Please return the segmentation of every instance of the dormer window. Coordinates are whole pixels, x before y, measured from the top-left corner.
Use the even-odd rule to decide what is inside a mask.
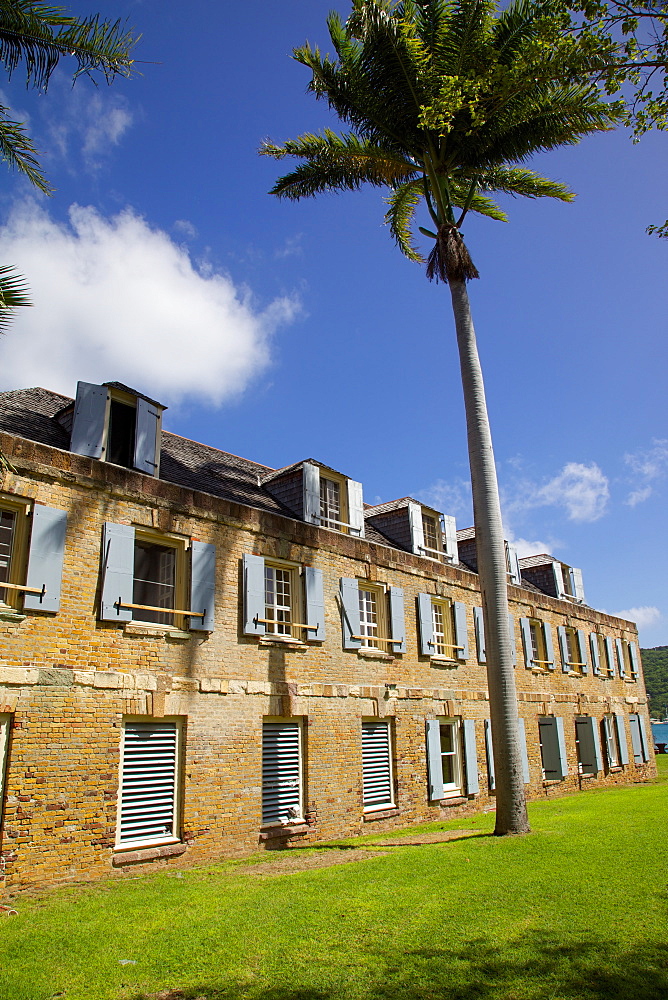
[[[457,544],[455,519],[441,514],[414,501],[409,501],[407,507],[411,536],[412,550],[416,554],[425,556],[429,558],[457,562]]]
[[[422,516],[422,521],[424,544],[426,549],[436,553],[443,546],[439,544],[439,535],[441,535],[440,524],[437,524],[437,518],[426,514],[423,509]]]
[[[359,537],[364,537],[364,522],[362,488],[362,484],[346,478],[325,467],[321,467],[314,462],[304,462],[302,468],[303,510],[304,521]]]
[[[338,529],[346,518],[342,518],[341,499],[341,484],[333,480],[320,476],[320,520],[321,526]]]

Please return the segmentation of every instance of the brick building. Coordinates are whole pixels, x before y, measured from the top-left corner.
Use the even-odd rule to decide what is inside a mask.
[[[440,818],[494,806],[494,765],[489,734],[484,629],[472,531],[457,532],[453,519],[410,498],[374,506],[364,505],[361,484],[312,458],[278,471],[160,430],[163,406],[126,386],[79,384],[76,402],[42,388],[0,393],[0,447],[16,469],[3,475],[0,492],[0,872],[4,886],[35,885],[149,867],[208,861],[235,852],[290,845]],[[525,778],[529,797],[645,779],[655,773],[635,626],[586,605],[581,574],[549,556],[520,560],[508,546],[508,573]]]

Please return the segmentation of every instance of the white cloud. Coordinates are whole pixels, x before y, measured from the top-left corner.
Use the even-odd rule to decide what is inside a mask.
[[[469,480],[462,477],[448,481],[441,479],[437,480],[428,487],[415,493],[415,498],[446,514],[454,516],[462,516],[469,519],[472,525],[473,519],[471,504],[471,485]]]
[[[654,606],[639,606],[612,613],[617,617],[634,622],[639,629],[646,628],[659,622],[662,617],[660,610]]]
[[[651,448],[635,453],[627,453],[624,457],[624,461],[633,473],[633,481],[639,485],[631,492],[625,502],[629,506],[633,507],[649,498],[654,493],[654,488],[650,484],[663,477],[668,471],[668,439],[654,439]]]
[[[509,538],[508,540],[516,548],[519,558],[523,558],[528,556],[545,553],[552,554],[557,546],[555,542],[546,542],[538,540],[533,541],[522,538]]]
[[[83,129],[83,153],[89,160],[107,152],[109,146],[117,146],[123,135],[132,124],[132,116],[126,108],[118,105],[109,107],[101,106],[102,97],[96,94],[87,107],[88,120]]]
[[[563,507],[570,521],[589,522],[597,520],[605,514],[609,495],[609,484],[607,478],[595,463],[586,464],[574,462],[568,462],[557,475],[542,485],[527,480],[515,481],[511,490],[504,489],[504,513],[506,517],[511,517],[524,511],[543,506]]]
[[[653,491],[651,486],[645,486],[630,493],[625,502],[626,505],[633,507],[640,503],[644,502],[651,495]]]
[[[193,223],[185,219],[179,219],[174,222],[173,229],[177,232],[182,234],[185,239],[194,240],[199,233]]]
[[[295,298],[279,297],[262,310],[255,306],[248,290],[236,287],[228,275],[196,268],[186,250],[129,209],[112,218],[104,218],[93,209],[71,206],[69,225],[58,223],[32,202],[25,202],[15,208],[6,226],[0,230],[0,259],[16,266],[28,279],[35,308],[19,310],[15,323],[0,341],[0,385],[6,389],[37,384],[72,395],[77,379],[95,382],[118,379],[167,401],[189,397],[216,404],[239,393],[269,362],[269,340],[277,327],[294,319],[300,308]]]

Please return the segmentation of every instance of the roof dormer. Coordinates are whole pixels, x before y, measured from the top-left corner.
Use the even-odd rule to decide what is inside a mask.
[[[474,527],[458,531],[457,536],[460,560],[476,573],[478,572],[478,562],[475,531]],[[517,586],[521,585],[522,579],[520,564],[516,547],[505,539],[504,542],[507,578],[509,583]]]
[[[544,553],[520,559],[520,565],[522,574],[527,580],[546,594],[561,599],[569,600],[579,603],[585,603],[582,573],[580,569],[568,565],[548,554]]]
[[[457,537],[455,518],[441,513],[408,497],[402,499],[366,508],[365,518],[394,543],[416,554],[429,558],[452,562],[458,562]]]
[[[351,479],[315,460],[310,459],[270,474],[263,479],[263,485],[269,493],[306,522],[359,537],[364,537],[364,510],[362,484]]]

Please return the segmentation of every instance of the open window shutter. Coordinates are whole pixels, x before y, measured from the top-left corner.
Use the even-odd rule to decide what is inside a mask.
[[[576,630],[579,658],[581,664],[581,668],[583,675],[588,674],[587,647],[584,631],[581,629]]]
[[[426,734],[429,787],[429,800],[433,801],[442,799],[444,794],[443,773],[441,751],[440,724],[438,720],[426,720]]]
[[[194,540],[191,544],[191,593],[189,609],[193,611],[204,612],[204,617],[189,617],[189,628],[196,631],[213,632],[215,625],[215,570],[216,554],[215,545]]]
[[[103,532],[102,555],[102,588],[100,618],[105,621],[120,622],[128,622],[132,620],[132,609],[118,607],[118,602],[133,603],[134,559],[134,549],[135,531],[133,526],[105,522]]]
[[[361,483],[349,479],[347,480],[349,521],[353,534],[359,537],[364,537],[365,532],[364,527],[363,488]]]
[[[510,579],[511,584],[521,585],[521,573],[517,549],[512,545],[506,542],[509,567]]]
[[[615,641],[618,669],[620,678],[624,678],[626,675],[624,656],[623,643],[621,638],[616,638]]]
[[[546,654],[546,658],[548,662],[548,669],[555,670],[555,659],[551,626],[548,622],[543,622],[543,631]]]
[[[641,739],[637,714],[633,713],[629,715],[629,723],[634,763],[639,764],[643,762],[643,756]]]
[[[486,663],[485,639],[484,622],[483,609],[479,607],[473,607],[474,628],[476,641],[477,658],[479,663]]]
[[[310,626],[317,626],[317,628],[306,630],[306,641],[323,641],[325,637],[325,617],[323,583],[323,574],[320,568],[307,566],[304,570],[304,575],[306,606],[306,624]]]
[[[612,726],[612,719],[607,715],[603,717],[601,724],[606,753],[607,762],[609,767],[612,767],[612,762],[615,756],[614,749],[614,742]]]
[[[266,824],[280,822],[287,822],[300,818],[302,814],[301,794],[302,772],[300,747],[301,741],[301,726],[295,722],[263,722],[262,760],[262,821]]]
[[[546,780],[560,780],[562,776],[556,721],[554,717],[544,717],[539,720],[539,730],[543,770]]]
[[[360,634],[359,587],[357,579],[351,578],[340,578],[340,592],[342,612],[343,649],[360,649],[362,640],[351,637]]]
[[[484,722],[484,727],[485,743],[489,790],[492,791],[495,789],[495,773],[491,726],[491,721],[487,719]]]
[[[476,745],[475,724],[474,720],[463,720],[465,768],[466,778],[466,793],[470,795],[474,795],[479,793],[479,784]]]
[[[592,664],[592,671],[595,676],[600,675],[600,662],[597,633],[593,632],[589,634],[589,641]]]
[[[70,445],[70,450],[74,453],[97,459],[102,458],[107,420],[107,405],[110,394],[109,389],[104,386],[82,382],[78,382],[74,411]]]
[[[578,568],[571,568],[570,571],[573,595],[575,599],[583,603],[585,602],[585,597],[584,593],[582,571]]]
[[[649,758],[648,746],[644,718],[641,714],[637,715],[641,744],[642,756],[643,762],[647,762]]]
[[[435,650],[433,639],[433,629],[432,598],[430,594],[419,593],[417,598],[418,610],[418,621],[420,640],[420,654],[426,656],[430,656],[434,654]]]
[[[509,614],[509,635],[511,650],[512,665],[515,667],[517,664],[517,651],[515,637],[515,632],[514,619],[512,614]]]
[[[565,592],[562,567],[561,563],[553,562],[552,565],[556,595],[557,597],[561,598]]]
[[[612,638],[607,635],[604,640],[606,648],[608,663],[610,674],[613,678],[615,675],[615,665],[614,652]]]
[[[174,722],[152,721],[127,721],[124,726],[120,803],[120,844],[160,842],[178,837],[177,776],[179,761],[179,728]]]
[[[568,673],[570,669],[567,635],[565,627],[561,625],[557,627],[559,645],[562,662],[562,671]]]
[[[523,773],[524,783],[526,784],[530,782],[530,776],[526,737],[525,721],[523,717],[518,717],[518,728],[519,742]]]
[[[2,821],[4,797],[4,782],[6,770],[6,763],[11,721],[12,716],[8,714],[0,714],[0,822]]]
[[[456,659],[462,662],[468,660],[469,652],[466,613],[466,606],[461,602],[453,602],[455,633],[455,643],[459,648],[455,650],[456,655]]]
[[[575,723],[576,735],[578,746],[578,760],[582,774],[595,774],[601,770],[601,759],[596,720],[589,716],[576,718]]]
[[[158,444],[158,430],[160,422],[161,410],[141,397],[137,397],[136,404],[136,428],[134,454],[134,468],[149,475],[157,476],[159,463]]]
[[[421,505],[411,502],[408,505],[408,513],[413,553],[420,555],[424,555],[424,535],[422,519],[422,510]]]
[[[319,467],[312,463],[308,462],[304,462],[302,467],[303,487],[303,514],[305,523],[320,524],[320,474]]]
[[[389,592],[391,636],[394,641],[392,647],[395,653],[406,653],[405,628],[404,603],[404,593],[402,588],[391,586]]]
[[[616,714],[614,715],[620,754],[620,763],[625,766],[629,764],[629,759],[624,720],[624,716],[621,714]]]
[[[631,641],[629,644],[629,652],[631,668],[632,678],[637,679],[639,675],[639,660],[637,647],[635,642]]]
[[[60,610],[60,602],[65,538],[67,522],[67,515],[65,511],[41,505],[35,505],[32,514],[32,527],[27,574],[27,587],[45,588],[44,594],[24,593],[24,610],[37,610],[55,612]]]
[[[457,537],[456,520],[454,516],[447,515],[443,515],[444,546],[446,555],[454,562],[458,562],[458,548]]]
[[[243,557],[244,603],[244,615],[243,632],[247,635],[265,635],[265,623],[259,620],[266,617],[264,564],[264,557],[245,553]]]
[[[520,627],[525,660],[525,664],[527,667],[531,667],[533,663],[533,648],[531,639],[530,622],[528,618],[522,617],[520,619]]]
[[[565,739],[564,730],[564,720],[560,717],[556,717],[555,719],[561,771],[561,776],[562,778],[568,774],[568,770]]]

